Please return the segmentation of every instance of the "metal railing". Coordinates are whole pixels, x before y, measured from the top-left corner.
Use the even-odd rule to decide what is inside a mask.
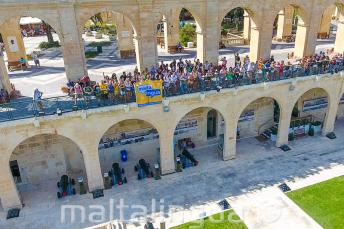
[[[184,80],[180,79],[173,83],[163,83],[163,97],[170,97],[201,92],[225,89],[226,88],[234,88],[246,85],[260,84],[266,82],[278,81],[300,77],[305,77],[313,75],[329,74],[333,74],[344,70],[344,60],[340,60],[334,65],[328,61],[318,62],[311,67],[305,68],[298,65],[289,66],[285,66],[283,73],[275,70],[264,71],[260,70],[255,72],[242,72],[234,74],[230,77],[220,74],[215,74],[214,76],[205,78],[197,78],[193,80]],[[56,115],[60,111],[64,113],[72,112],[78,110],[84,110],[93,109],[101,107],[112,106],[136,102],[135,92],[132,88],[132,91],[127,91],[121,95],[110,97],[91,95],[76,99],[72,96],[64,96],[47,98],[36,101],[29,99],[24,99],[3,104],[0,104],[0,122],[4,122],[41,116]]]

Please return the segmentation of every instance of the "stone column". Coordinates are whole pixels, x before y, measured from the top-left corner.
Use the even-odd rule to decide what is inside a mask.
[[[143,71],[146,67],[149,68],[156,65],[158,61],[157,43],[156,34],[156,25],[154,19],[155,17],[153,16],[152,7],[151,3],[147,2],[140,2],[140,11],[139,16],[140,20],[140,31],[134,38],[137,65],[139,70]]]
[[[63,54],[65,68],[67,79],[75,81],[87,74],[86,62],[84,44],[81,34],[82,34],[77,25],[76,17],[73,5],[61,5],[58,9],[60,26],[62,31],[63,36],[60,36],[61,47]]]
[[[322,15],[322,17],[320,27],[318,34],[318,38],[324,39],[322,38],[324,38],[330,34],[330,29],[332,18],[333,15],[336,8],[336,7],[334,4],[326,9]]]
[[[172,128],[165,128],[163,132],[159,131],[160,151],[160,165],[161,167],[162,175],[166,175],[175,172],[175,163],[173,139],[174,135],[174,129]]]
[[[315,53],[317,40],[318,31],[320,24],[320,22],[321,18],[317,16],[320,15],[320,11],[319,13],[314,10],[308,23],[305,22],[299,17],[295,42],[295,49],[294,53],[296,57],[300,57],[313,55]],[[317,9],[314,6],[313,9]]]
[[[335,52],[342,53],[344,52],[344,15],[341,15],[339,18],[337,26],[337,31],[335,43]]]
[[[272,40],[271,35],[272,28],[270,27],[261,27],[251,26],[251,30],[250,51],[250,60],[254,62],[258,60],[261,58],[266,59],[270,58]]]
[[[236,155],[236,151],[237,129],[237,121],[239,120],[232,120],[226,119],[224,116],[225,120],[224,136],[223,155],[223,160],[225,161],[235,159]]]
[[[283,37],[288,36],[290,36],[292,33],[292,26],[294,10],[294,7],[290,6],[287,6],[287,7],[279,12],[278,16],[277,31],[276,38],[279,39],[283,39]]]
[[[0,50],[0,89],[3,89],[10,93],[11,89],[11,85],[8,74],[4,59],[3,54]]]
[[[276,146],[279,147],[283,145],[288,144],[289,130],[291,119],[292,111],[293,107],[292,106],[283,111],[281,110],[280,115],[279,123],[278,128],[277,138],[276,142]],[[281,109],[281,107],[279,108]]]
[[[103,180],[103,176],[101,172],[101,168],[99,159],[98,148],[98,143],[95,142],[91,140],[87,142],[85,140],[81,143],[79,143],[80,147],[83,146],[81,150],[83,155],[84,162],[87,176],[88,187],[90,192],[91,192],[97,189],[103,189],[104,187]],[[88,139],[83,139],[86,140]]]
[[[251,20],[249,15],[247,11],[245,9],[244,14],[244,21],[243,36],[245,44],[249,44],[250,43],[251,29]]]
[[[322,132],[322,135],[326,135],[329,133],[334,131],[334,127],[336,119],[338,108],[341,95],[336,98],[332,98],[328,106],[329,106],[324,120]]]
[[[20,197],[12,176],[9,165],[8,157],[4,156],[0,158],[0,175],[1,173],[0,180],[0,198],[2,206],[4,210],[8,210],[12,208],[22,208],[21,198]],[[4,153],[4,150],[0,152]]]
[[[113,16],[114,16],[114,20],[116,24],[117,32],[117,40],[121,58],[130,58],[135,56],[135,48],[133,38],[133,28],[131,22],[123,15],[118,13],[114,13]]]
[[[21,58],[27,58],[23,39],[21,32],[21,31],[18,18],[12,18],[8,20],[7,20],[5,24],[6,26],[1,27],[1,33],[3,40],[8,60],[8,65],[11,66],[18,66],[20,57]]]
[[[176,53],[177,51],[177,44],[179,41],[179,15],[180,11],[178,10],[172,9],[165,15],[164,26],[164,37],[165,51],[168,53]]]
[[[219,19],[219,3],[216,1],[207,1],[203,4],[205,4],[204,11],[205,19],[202,25],[203,28],[197,22],[197,27],[196,31],[197,35],[197,58],[202,62],[208,61],[214,63],[218,63],[219,51],[219,45],[218,41],[220,41],[219,25],[222,23]]]

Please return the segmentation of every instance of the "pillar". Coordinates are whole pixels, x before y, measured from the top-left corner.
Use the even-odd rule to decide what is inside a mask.
[[[250,43],[251,27],[251,20],[249,15],[247,11],[245,9],[244,14],[244,23],[243,34],[244,42],[245,44],[249,44]]]
[[[163,132],[159,131],[160,151],[160,163],[162,175],[165,175],[170,174],[175,172],[175,167],[174,146],[174,138],[173,140],[174,134],[174,128],[167,128],[163,130]]]
[[[278,128],[277,138],[276,142],[276,146],[279,147],[283,145],[287,145],[288,144],[289,130],[291,119],[291,118],[293,107],[291,106],[285,110],[280,110],[280,116]],[[281,107],[279,108],[281,109]]]
[[[236,151],[237,131],[237,127],[238,119],[234,120],[232,120],[226,119],[224,116],[225,120],[224,136],[223,151],[223,160],[225,161],[235,159],[236,155]]]
[[[14,182],[10,169],[9,164],[8,157],[4,156],[0,158],[0,175],[1,173],[0,180],[0,198],[1,204],[4,210],[8,210],[14,208],[22,208],[22,205],[19,193]],[[4,153],[3,151],[0,152]]]
[[[3,23],[7,26],[2,27],[1,29],[1,33],[3,40],[8,60],[8,66],[18,66],[20,57],[21,58],[26,58],[26,53],[23,38],[22,36],[18,18],[12,18]]]
[[[320,24],[320,22],[321,18],[316,15],[320,15],[320,12],[319,14],[315,11],[313,11],[310,18],[306,23],[303,18],[299,17],[295,42],[295,50],[294,52],[295,56],[300,58],[306,56],[314,55],[316,48],[317,40],[317,36]]]
[[[171,9],[167,14],[164,19],[164,37],[165,51],[168,53],[176,53],[177,51],[177,44],[179,41],[179,13],[180,11],[175,9]]]
[[[219,25],[222,23],[219,19],[219,4],[216,0],[214,1],[207,1],[203,3],[205,4],[204,11],[205,19],[202,24],[203,28],[201,26],[200,21],[196,22],[197,24],[196,32],[197,36],[197,58],[203,63],[207,61],[210,63],[218,63],[219,51],[219,45],[218,41],[220,41]]]
[[[318,34],[318,38],[322,39],[327,37],[328,35],[329,37],[331,24],[333,14],[336,8],[334,4],[326,9],[322,15],[322,17],[320,27]]]
[[[90,192],[91,192],[98,189],[103,189],[104,187],[103,180],[103,176],[101,172],[101,168],[99,159],[98,150],[98,144],[96,144],[92,141],[90,141],[82,144],[83,146],[81,150],[83,155],[84,162],[87,176],[88,187]]]
[[[292,27],[293,19],[294,9],[292,6],[288,6],[281,10],[278,15],[277,30],[276,38],[278,39],[282,39],[286,36],[290,36],[292,33]]]
[[[335,49],[334,47],[335,52],[342,53],[344,52],[344,15],[340,15],[339,19],[337,23],[337,31],[335,43]]]
[[[254,62],[260,59],[261,58],[265,59],[269,59],[270,57],[272,40],[271,35],[272,28],[267,26],[259,27],[255,26],[251,26],[251,31],[250,50],[250,54],[249,56],[251,61]]]
[[[323,126],[322,133],[324,136],[331,132],[333,132],[337,114],[339,103],[341,96],[336,97],[338,98],[331,98],[330,101],[324,121]]]
[[[133,28],[131,23],[128,18],[127,18],[123,15],[118,13],[114,13],[113,16],[114,16],[114,20],[116,24],[117,32],[117,38],[118,46],[121,58],[130,58],[135,56],[135,48],[133,38]]]
[[[3,89],[10,93],[11,89],[11,86],[8,74],[5,63],[4,59],[3,54],[0,49],[0,89]]]
[[[63,36],[60,36],[61,47],[62,49],[63,55],[66,74],[68,80],[76,81],[85,75],[87,75],[86,61],[85,54],[84,43],[82,40],[81,32],[77,24],[74,6],[66,4],[67,5],[61,5],[58,9],[60,24]]]
[[[134,36],[134,40],[136,56],[137,66],[140,71],[143,71],[146,67],[149,68],[156,65],[158,61],[157,40],[155,36],[156,26],[152,10],[152,3],[147,1],[139,3],[140,11],[139,16],[140,26],[140,30],[137,35]]]

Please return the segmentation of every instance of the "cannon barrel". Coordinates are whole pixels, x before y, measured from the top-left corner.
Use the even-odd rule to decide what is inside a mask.
[[[197,166],[198,162],[190,152],[185,149],[184,149],[182,153],[185,157],[189,159],[195,166],[196,164]]]

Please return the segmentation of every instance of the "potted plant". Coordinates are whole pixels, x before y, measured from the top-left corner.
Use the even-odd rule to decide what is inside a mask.
[[[312,125],[309,129],[308,135],[309,134],[310,136],[314,136],[314,128]]]
[[[323,124],[319,121],[316,121],[312,123],[312,127],[313,127],[315,135],[317,133],[319,133],[321,132],[321,124]]]
[[[275,142],[277,139],[277,135],[278,131],[277,128],[273,128],[271,131],[271,136],[270,137],[271,141]]]
[[[303,120],[303,125],[305,129],[305,134],[308,134],[310,125],[309,124],[308,120],[306,119]]]
[[[288,137],[288,141],[294,141],[295,140],[295,136],[294,133],[289,133]]]

